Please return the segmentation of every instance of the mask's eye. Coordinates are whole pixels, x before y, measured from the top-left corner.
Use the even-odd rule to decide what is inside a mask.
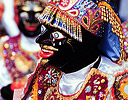
[[[21,14],[20,12],[20,17],[24,19],[27,19],[29,16],[27,12],[22,12]]]
[[[38,5],[35,5],[33,9],[35,11],[33,12],[38,12],[43,10],[43,8]]]
[[[36,13],[35,16],[35,18],[38,18],[40,15],[40,13]]]
[[[61,33],[57,31],[53,33],[52,32],[52,36],[56,39],[58,39],[56,40],[62,39],[66,37]]]
[[[46,28],[43,24],[41,27],[41,33],[43,33],[46,29]]]

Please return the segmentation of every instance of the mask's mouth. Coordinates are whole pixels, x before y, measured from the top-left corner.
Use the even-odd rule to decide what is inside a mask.
[[[51,57],[54,53],[54,51],[49,50],[45,49],[42,49],[40,53],[40,56],[43,58],[47,58]]]
[[[37,28],[39,24],[37,23],[31,23],[24,21],[23,24],[25,25],[25,29],[29,31],[36,31]]]
[[[58,51],[58,49],[54,48],[54,47],[41,44],[40,45],[41,49],[40,56],[43,58],[47,58],[51,57],[54,53],[56,51]]]

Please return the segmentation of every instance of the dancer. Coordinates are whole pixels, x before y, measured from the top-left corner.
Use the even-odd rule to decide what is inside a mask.
[[[20,6],[18,6],[19,12],[19,27],[21,34],[18,35],[14,37],[10,37],[8,40],[1,43],[1,48],[0,65],[0,85],[1,93],[2,97],[8,100],[12,100],[14,88],[15,89],[23,88],[26,82],[26,76],[34,71],[35,67],[36,67],[36,63],[40,57],[39,58],[39,53],[40,49],[39,45],[35,43],[35,39],[38,34],[39,36],[40,30],[40,24],[37,18],[40,14],[41,13],[43,8],[41,7],[40,2],[36,1],[30,1],[32,0],[20,3]]]
[[[42,25],[41,28],[42,29],[41,34],[37,37],[36,42],[40,44],[41,50],[40,55],[42,58],[35,71],[28,79],[28,83],[24,89],[24,92],[22,100],[55,100],[87,100],[91,99],[100,100],[106,99],[110,100],[110,88],[112,87],[114,80],[114,75],[113,77],[114,70],[116,70],[125,58],[125,55],[123,41],[123,36],[121,28],[121,24],[120,20],[118,16],[115,12],[114,5],[109,1],[99,0],[66,0],[68,1],[60,0],[49,0],[45,8],[39,18]]]

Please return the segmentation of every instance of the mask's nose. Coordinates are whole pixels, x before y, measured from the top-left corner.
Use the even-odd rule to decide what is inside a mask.
[[[37,23],[38,21],[35,16],[35,15],[34,11],[30,11],[29,13],[29,17],[28,22],[31,23]]]

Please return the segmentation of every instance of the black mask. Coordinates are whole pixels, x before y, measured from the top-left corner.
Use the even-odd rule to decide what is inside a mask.
[[[40,44],[42,51],[40,54],[43,59],[47,59],[49,60],[49,64],[59,68],[63,71],[67,73],[76,71],[89,64],[96,60],[96,59],[99,55],[98,44],[100,40],[100,39],[91,33],[82,28],[82,40],[84,41],[80,42],[70,37],[69,35],[62,31],[55,28],[49,27],[51,26],[45,26],[47,27],[42,26],[42,30],[41,34],[37,37],[36,42]]]
[[[30,2],[29,1],[25,2],[25,4],[21,6],[19,6],[19,28],[22,33],[26,36],[29,37],[34,37],[38,35],[39,35],[40,31],[40,24],[37,18],[38,18],[38,17],[42,11],[43,9],[40,5],[34,2]]]

